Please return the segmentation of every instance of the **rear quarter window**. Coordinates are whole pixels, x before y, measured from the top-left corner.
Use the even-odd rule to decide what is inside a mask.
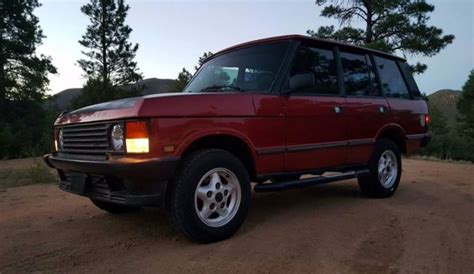
[[[382,57],[374,56],[376,68],[379,74],[382,87],[383,94],[388,97],[393,98],[410,98],[410,96],[407,85],[397,64],[396,61],[388,59]]]
[[[411,68],[406,62],[402,61],[398,61],[398,64],[404,77],[406,81],[410,92],[413,97],[418,98],[422,96],[420,91],[413,76],[413,73]]]

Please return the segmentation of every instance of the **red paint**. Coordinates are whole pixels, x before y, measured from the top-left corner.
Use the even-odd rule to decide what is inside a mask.
[[[420,135],[427,133],[427,127],[422,125],[420,118],[429,123],[427,104],[422,100],[351,97],[335,96],[312,96],[242,93],[236,92],[215,93],[185,93],[152,95],[140,98],[131,107],[65,115],[57,119],[56,126],[69,124],[130,119],[150,119],[150,157],[179,156],[194,142],[206,136],[231,136],[245,143],[253,158],[257,174],[299,171],[366,163],[371,155],[375,140],[383,136],[388,132],[398,132],[407,147],[409,154],[420,146],[420,138],[408,138],[413,135]],[[248,43],[225,50],[223,52],[239,47],[285,39],[295,39],[294,35]],[[176,148],[171,152],[163,152],[166,145]],[[147,157],[147,155],[140,155],[136,157]]]

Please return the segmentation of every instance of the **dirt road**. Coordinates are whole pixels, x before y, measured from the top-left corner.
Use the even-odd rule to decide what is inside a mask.
[[[361,273],[400,272],[474,273],[474,165],[408,160],[404,160],[404,172],[400,188],[394,197],[387,199],[367,199],[360,196],[355,180],[287,192],[260,194],[254,192],[251,211],[245,224],[232,239],[215,244],[205,245],[193,244],[169,228],[163,210],[149,210],[116,217],[96,209],[87,199],[61,192],[55,185],[40,185],[12,188],[0,193],[0,273],[39,271],[47,273],[54,272],[140,272],[156,273],[179,272],[283,272],[357,272]]]

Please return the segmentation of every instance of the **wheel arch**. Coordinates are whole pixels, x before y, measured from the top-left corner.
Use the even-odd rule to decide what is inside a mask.
[[[245,138],[235,134],[226,132],[226,133],[218,132],[220,133],[212,133],[201,135],[198,137],[192,139],[192,141],[187,142],[187,145],[182,147],[180,151],[181,157],[183,158],[195,151],[202,149],[221,149],[229,152],[238,158],[244,165],[248,171],[250,179],[254,179],[256,175],[255,155],[255,151],[250,141],[245,139]]]
[[[390,124],[380,129],[375,139],[377,140],[382,139],[388,139],[392,141],[396,144],[399,149],[401,153],[406,154],[407,152],[406,132],[405,131],[400,125],[396,124]]]

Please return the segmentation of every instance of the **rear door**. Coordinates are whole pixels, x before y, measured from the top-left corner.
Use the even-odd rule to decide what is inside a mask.
[[[348,49],[340,49],[340,59],[344,81],[344,91],[346,95],[346,117],[348,121],[348,149],[346,161],[346,165],[353,165],[366,163],[370,158],[378,131],[389,121],[389,110],[387,100],[382,96],[378,87],[375,71],[370,56],[361,51],[356,51]]]
[[[302,44],[299,49],[290,70],[288,88],[292,91],[289,95],[284,97],[286,101],[286,171],[295,171],[310,170],[343,165],[346,154],[346,128],[347,124],[344,115],[345,99],[339,95],[337,76],[337,67],[334,48],[323,44]]]
[[[408,64],[379,56],[374,56],[375,63],[381,83],[383,93],[389,104],[392,116],[392,122],[402,127],[406,134],[409,141],[413,139],[421,139],[426,131],[424,124],[424,116],[427,112],[426,105],[421,97],[417,87],[411,75],[406,71],[402,73],[403,65],[407,71]],[[409,152],[411,142],[407,142]],[[409,89],[413,90],[411,95]]]

